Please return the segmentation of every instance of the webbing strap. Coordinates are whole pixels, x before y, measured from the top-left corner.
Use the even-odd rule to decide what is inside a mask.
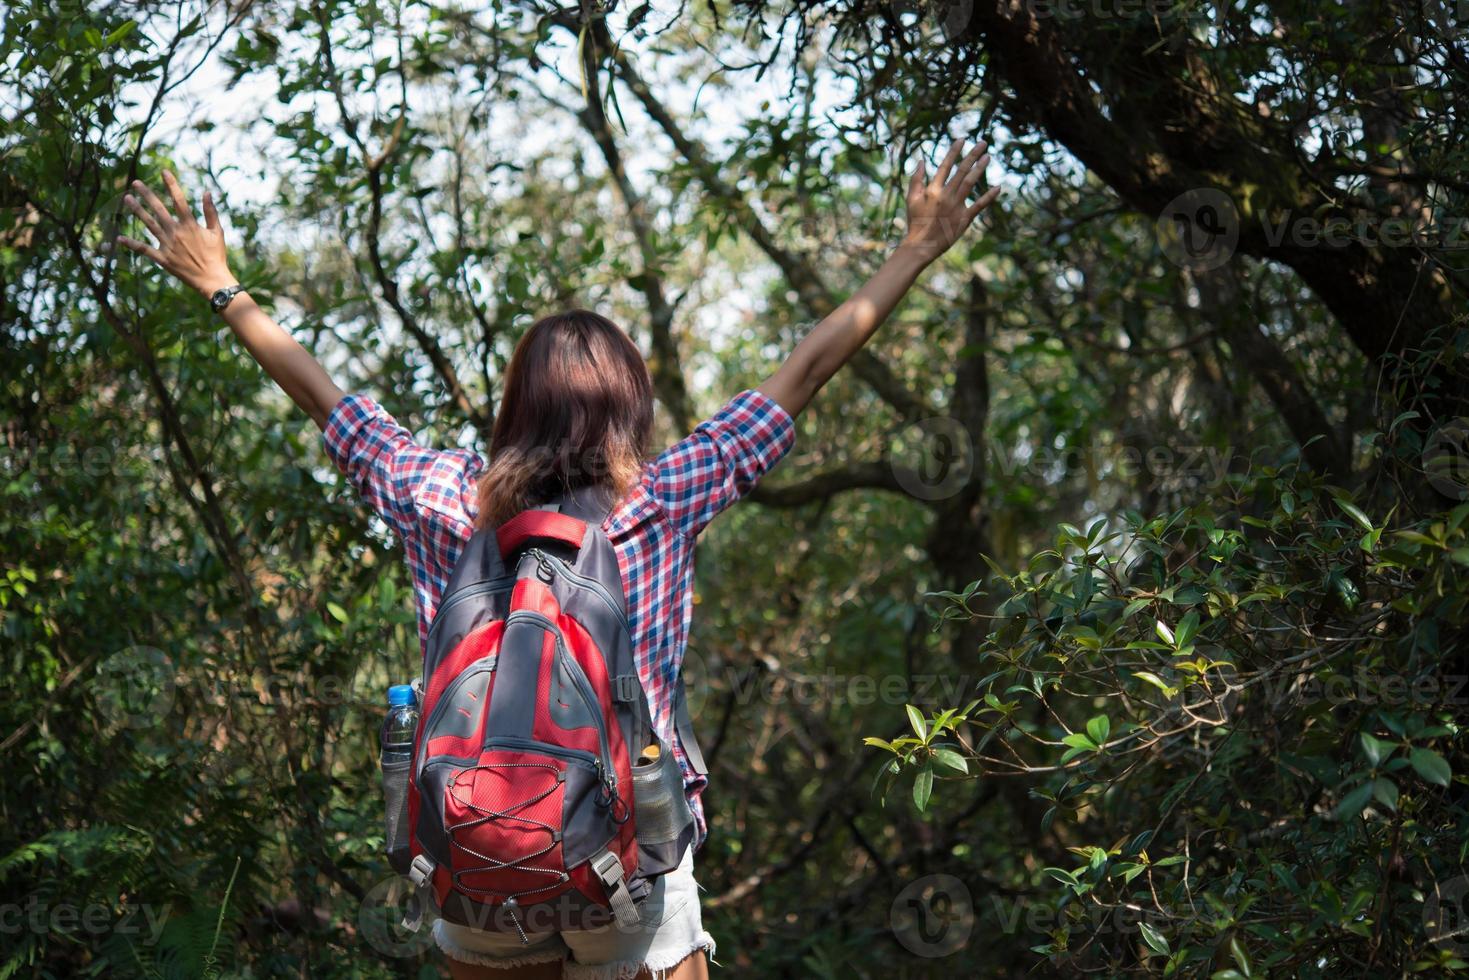
[[[627,887],[621,860],[610,850],[605,850],[592,860],[592,868],[606,889],[614,916],[620,927],[629,927],[638,925],[642,919]]]
[[[681,670],[676,685],[674,710],[675,714],[675,724],[680,742],[692,768],[698,775],[707,775],[708,769],[697,740],[687,705],[686,687]]]
[[[435,904],[431,883],[431,877],[436,866],[432,860],[425,855],[419,854],[414,858],[407,877],[415,889],[401,925],[415,934],[421,926],[424,912]]]

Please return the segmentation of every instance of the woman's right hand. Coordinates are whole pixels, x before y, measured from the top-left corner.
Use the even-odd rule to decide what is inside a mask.
[[[210,193],[206,191],[203,200],[205,224],[199,225],[175,176],[166,170],[163,177],[173,205],[172,215],[161,198],[141,181],[133,181],[133,190],[147,202],[147,208],[132,194],[124,195],[124,203],[145,225],[158,241],[156,248],[126,236],[117,235],[116,242],[150,259],[206,298],[216,290],[238,282],[228,269],[224,235]]]
[[[985,141],[980,140],[968,154],[963,156],[963,140],[953,143],[931,181],[927,180],[924,162],[919,158],[910,182],[907,198],[907,232],[901,245],[931,261],[953,246],[973,222],[999,195],[1000,187],[990,187],[972,206],[968,201],[970,192],[984,175],[985,168],[990,159]]]

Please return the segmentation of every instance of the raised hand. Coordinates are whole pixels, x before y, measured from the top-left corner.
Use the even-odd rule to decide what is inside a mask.
[[[979,214],[999,195],[1000,187],[989,188],[973,205],[968,203],[969,194],[982,176],[990,157],[986,151],[987,143],[981,140],[961,161],[964,143],[960,140],[952,144],[932,180],[927,182],[924,162],[920,158],[914,170],[907,194],[907,230],[902,244],[932,261],[957,242]]]
[[[146,209],[133,194],[124,195],[124,203],[147,227],[159,244],[156,248],[126,236],[117,235],[116,242],[151,259],[186,285],[207,297],[216,290],[237,283],[228,268],[223,231],[210,193],[206,191],[203,200],[205,225],[199,224],[175,176],[166,170],[163,177],[173,208],[172,214],[161,198],[141,181],[134,180],[132,187],[147,203]]]

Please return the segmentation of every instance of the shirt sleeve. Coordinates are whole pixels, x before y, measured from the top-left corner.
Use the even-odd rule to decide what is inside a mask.
[[[416,442],[411,433],[370,397],[352,393],[343,398],[330,412],[322,437],[327,454],[369,504],[402,538],[409,538],[427,510],[472,526],[477,504],[475,498],[476,479],[486,466],[481,456],[468,450],[436,450]]]
[[[653,463],[652,492],[675,527],[688,537],[696,536],[713,518],[746,494],[788,452],[794,443],[795,429],[792,418],[772,397],[750,388],[736,395],[711,417],[698,425],[690,435],[667,450]]]

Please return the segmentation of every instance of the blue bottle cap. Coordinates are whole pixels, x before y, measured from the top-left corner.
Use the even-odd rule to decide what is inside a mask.
[[[388,690],[388,703],[390,707],[415,705],[416,700],[414,691],[411,684],[392,685]]]

